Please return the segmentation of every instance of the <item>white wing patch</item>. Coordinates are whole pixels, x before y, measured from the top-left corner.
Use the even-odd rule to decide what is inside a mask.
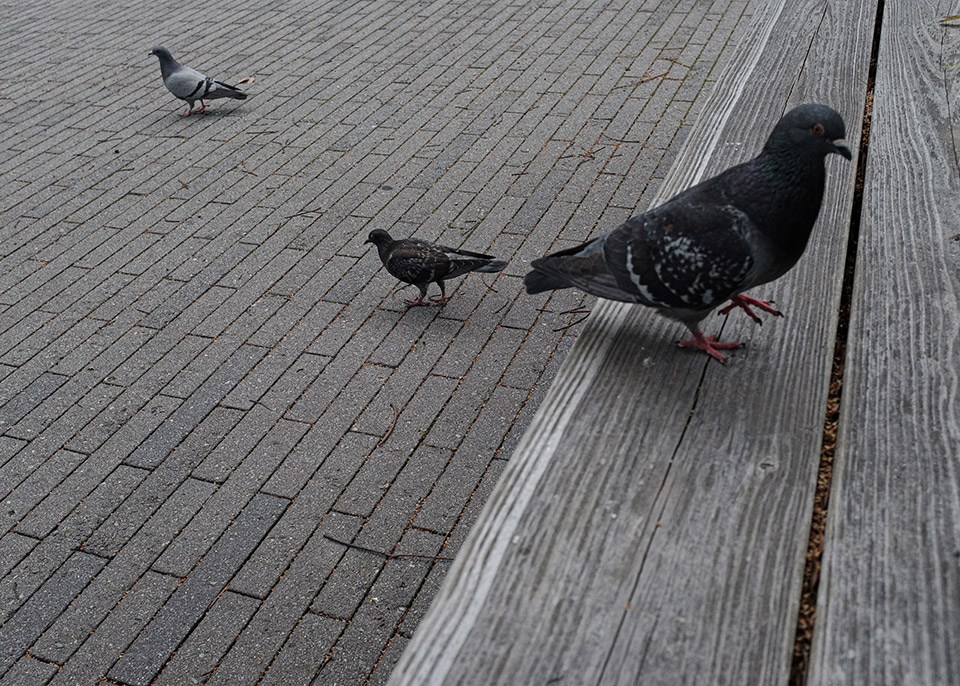
[[[633,267],[633,263],[632,246],[627,242],[626,249],[626,266],[630,279],[637,289],[643,299],[652,303],[656,303],[657,301],[649,290],[641,281],[639,275],[634,272]]]

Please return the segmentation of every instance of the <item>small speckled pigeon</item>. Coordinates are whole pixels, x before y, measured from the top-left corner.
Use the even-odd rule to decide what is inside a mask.
[[[448,247],[417,239],[393,240],[385,230],[376,229],[370,232],[366,243],[372,243],[376,246],[381,261],[389,273],[401,281],[418,287],[421,295],[415,300],[405,300],[408,307],[431,304],[425,298],[429,284],[436,282],[440,288],[441,296],[430,299],[440,305],[451,298],[445,294],[444,281],[471,272],[495,273],[500,271],[508,264],[489,255]]]
[[[716,336],[703,336],[699,322],[726,300],[732,301],[720,313],[725,314],[738,307],[759,324],[761,320],[750,307],[781,316],[770,303],[743,294],[747,289],[775,280],[794,266],[804,251],[821,206],[825,180],[824,158],[833,152],[851,160],[851,150],[836,141],[845,137],[845,126],[840,114],[826,105],[806,104],[789,111],[777,124],[759,156],[685,190],[663,204],[625,222],[617,228],[585,244],[535,260],[524,281],[529,294],[572,286],[604,298],[646,305],[689,327],[694,339],[679,342],[680,347],[697,347],[723,363],[721,350],[741,347],[740,343],[716,341]]]
[[[237,88],[208,77],[193,69],[180,65],[166,48],[158,45],[152,48],[151,54],[156,55],[159,59],[163,81],[168,90],[178,98],[188,103],[188,111],[179,115],[183,117],[202,112],[206,109],[203,99],[231,98],[241,100],[248,98],[247,94]],[[199,101],[201,106],[197,110],[193,108],[195,101]]]

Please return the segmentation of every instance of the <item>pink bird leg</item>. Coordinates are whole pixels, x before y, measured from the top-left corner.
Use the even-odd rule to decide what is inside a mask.
[[[718,314],[724,315],[729,313],[734,309],[738,307],[744,310],[746,314],[758,324],[762,325],[762,321],[759,317],[750,307],[753,306],[772,315],[781,317],[784,315],[774,308],[771,301],[760,300],[744,294],[739,294],[731,298],[731,303],[725,307],[719,310]]]
[[[702,332],[698,330],[693,332],[694,339],[680,341],[677,345],[680,347],[695,347],[702,350],[715,359],[722,363],[724,362],[724,355],[719,352],[719,350],[737,349],[743,347],[741,343],[734,342],[722,343],[716,340],[717,336],[713,335],[708,337],[704,336]]]
[[[189,109],[186,113],[182,113],[178,116],[186,117],[196,113],[200,113],[206,110],[206,106],[201,100],[201,107],[194,109]]]
[[[438,284],[440,288],[441,292],[441,296],[431,298],[432,301],[438,305],[442,304],[451,299],[453,296],[446,296],[445,291],[444,285],[441,280]]]

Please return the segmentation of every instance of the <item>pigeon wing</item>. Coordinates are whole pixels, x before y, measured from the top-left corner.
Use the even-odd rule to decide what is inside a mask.
[[[412,239],[408,239],[395,242],[391,247],[390,253],[385,263],[388,272],[400,280],[412,284],[427,284],[437,280],[447,278],[451,270],[451,261],[442,247],[423,241]]]
[[[192,68],[180,66],[164,79],[164,83],[171,93],[182,100],[198,100],[204,97],[206,92],[209,88],[208,81],[212,84],[212,80]]]
[[[684,193],[662,206],[629,220],[604,239],[603,252],[607,266],[621,290],[631,295],[635,301],[662,308],[698,311],[708,311],[749,286],[754,269],[754,259],[748,237],[753,227],[748,216],[729,203],[697,202],[697,194]]]

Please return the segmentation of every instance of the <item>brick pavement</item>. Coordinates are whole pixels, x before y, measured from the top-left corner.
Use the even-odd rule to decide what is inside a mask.
[[[635,0],[288,2],[74,3],[56,0],[10,6],[0,25],[0,171],[0,587],[0,684],[384,683],[577,333],[570,310],[591,302],[573,291],[529,297],[520,290],[528,261],[612,227],[647,204],[725,59],[759,0]],[[455,297],[445,307],[404,310],[399,289],[363,240],[372,227],[493,253],[511,263],[500,276],[470,275],[450,284]],[[151,46],[162,42],[183,62],[226,80],[253,75],[247,102],[215,101],[205,115],[180,119],[181,104],[163,89]]]

